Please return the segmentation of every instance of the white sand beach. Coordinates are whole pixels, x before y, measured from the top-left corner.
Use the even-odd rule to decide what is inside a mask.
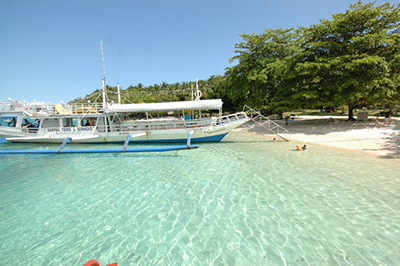
[[[382,117],[380,123],[380,128],[373,127],[376,120],[372,117],[365,121],[346,121],[346,117],[312,117],[302,116],[293,120],[289,121],[287,127],[283,121],[273,121],[286,128],[290,131],[290,141],[294,146],[299,145],[307,144],[307,146],[318,145],[325,145],[348,149],[360,152],[365,152],[386,158],[400,159],[400,119],[396,118],[392,118],[390,126],[382,127],[384,120]],[[272,142],[274,137],[279,142],[279,138],[271,134],[267,130],[253,122],[249,122],[234,130],[255,134],[265,134]]]

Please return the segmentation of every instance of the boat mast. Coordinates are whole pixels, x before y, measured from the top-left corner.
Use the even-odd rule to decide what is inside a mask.
[[[105,64],[103,48],[102,41],[100,41],[100,45],[102,57],[103,69],[103,76],[102,85],[103,101],[103,107],[105,110],[106,106],[106,102],[107,104],[106,97],[106,79]]]
[[[198,101],[199,101],[202,95],[202,93],[199,89],[198,83],[198,79],[196,79],[196,89],[195,96],[196,96],[195,100]],[[201,109],[199,109],[199,120],[201,117]]]
[[[120,90],[120,86],[118,82],[117,84],[118,98],[118,104],[121,104]]]
[[[198,83],[198,79],[196,79],[196,90],[195,94],[196,98],[195,99],[196,101],[200,100],[200,99],[202,95],[202,93],[199,89]]]

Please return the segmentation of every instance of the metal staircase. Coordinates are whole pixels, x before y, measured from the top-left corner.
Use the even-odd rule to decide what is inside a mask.
[[[286,141],[290,141],[290,132],[285,128],[274,122],[259,112],[246,105],[244,105],[243,111],[246,112],[246,113],[251,120],[260,126],[264,128],[273,134]]]

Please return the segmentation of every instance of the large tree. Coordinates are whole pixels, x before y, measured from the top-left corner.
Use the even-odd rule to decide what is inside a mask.
[[[255,34],[244,34],[240,35],[245,41],[235,45],[237,55],[229,60],[230,62],[239,61],[235,66],[227,68],[227,93],[231,100],[241,106],[247,104],[257,108],[262,107],[268,104],[280,85],[287,62],[287,58],[291,56],[297,52],[297,33],[291,29],[284,30],[280,29],[273,30],[271,29],[264,29],[264,33],[259,35]]]
[[[308,106],[325,104],[340,105],[349,105],[349,119],[353,119],[353,110],[356,105],[362,104],[390,103],[388,102],[399,99],[400,63],[400,42],[399,25],[400,17],[399,8],[387,3],[376,7],[374,2],[363,5],[361,1],[353,5],[344,13],[333,15],[331,20],[321,20],[321,24],[313,25],[309,28],[302,28],[304,40],[301,51],[290,60],[289,70],[285,79],[286,81],[275,96],[274,100],[283,104],[293,106],[303,105]]]

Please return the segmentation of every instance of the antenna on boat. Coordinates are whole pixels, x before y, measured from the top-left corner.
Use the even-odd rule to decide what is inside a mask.
[[[196,96],[195,100],[197,101],[198,99],[199,101],[202,95],[202,93],[199,89],[198,83],[198,79],[196,79],[196,89],[195,96]]]
[[[106,106],[106,80],[105,63],[104,57],[103,46],[102,41],[100,41],[100,45],[102,57],[103,69],[103,78],[102,82],[103,98],[103,108],[107,107]]]
[[[118,96],[118,104],[121,104],[120,90],[120,86],[118,82],[117,84],[117,88]]]

